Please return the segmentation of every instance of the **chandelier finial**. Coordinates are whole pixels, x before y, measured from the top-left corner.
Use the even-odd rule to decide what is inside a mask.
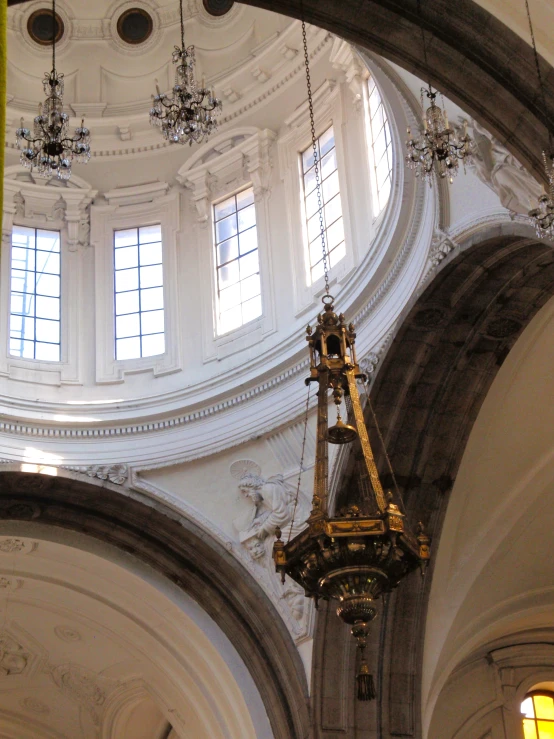
[[[429,80],[427,86],[421,88],[421,104],[423,116],[423,130],[418,138],[412,137],[410,128],[407,129],[408,140],[406,142],[407,150],[406,161],[409,167],[415,171],[416,176],[421,176],[432,185],[433,171],[436,165],[438,175],[441,179],[448,177],[450,183],[458,172],[460,160],[465,163],[469,162],[472,153],[473,143],[467,132],[467,122],[464,122],[463,134],[459,137],[454,129],[450,127],[443,100],[442,110],[436,103],[437,92],[433,88]],[[425,69],[429,69],[427,54],[427,50],[421,12],[421,0],[417,0],[417,6],[418,18],[420,27]],[[429,102],[428,107],[424,107],[424,94]]]
[[[554,238],[554,149],[550,127],[547,123],[548,141],[548,154],[543,150],[542,155],[548,186],[545,193],[538,198],[538,207],[529,211],[528,215],[535,224],[536,233],[539,238]],[[546,115],[546,97],[533,28],[528,0],[525,0],[525,4],[532,45],[542,107]]]
[[[200,143],[218,128],[216,117],[221,111],[222,103],[215,96],[214,90],[205,87],[204,82],[198,87],[194,68],[196,63],[194,46],[185,47],[183,0],[179,0],[180,6],[181,47],[175,47],[171,60],[176,64],[175,83],[170,93],[160,93],[158,86],[156,94],[152,96],[153,105],[150,111],[150,124],[160,127],[164,138],[171,143]]]
[[[57,33],[56,12],[56,0],[52,0],[52,67],[50,73],[46,73],[42,83],[46,99],[44,104],[39,103],[38,114],[34,119],[33,130],[25,127],[22,117],[20,126],[16,131],[16,141],[21,151],[20,162],[26,167],[36,171],[41,176],[49,178],[55,174],[61,181],[70,179],[73,159],[86,164],[90,158],[90,130],[84,126],[84,118],[71,136],[69,130],[69,115],[63,110],[64,75],[56,72],[56,37]]]

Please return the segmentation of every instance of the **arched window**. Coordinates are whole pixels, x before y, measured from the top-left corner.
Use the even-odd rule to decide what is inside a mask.
[[[378,88],[372,76],[368,79],[367,98],[367,122],[368,136],[370,144],[371,176],[373,207],[374,216],[377,216],[384,208],[390,195],[392,170],[392,145],[390,128],[385,108]]]
[[[525,739],[554,739],[554,694],[543,691],[530,693],[521,704],[521,711],[524,717],[523,722],[524,735]]]

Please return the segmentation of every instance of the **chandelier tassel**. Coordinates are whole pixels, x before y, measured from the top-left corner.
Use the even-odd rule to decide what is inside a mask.
[[[370,673],[369,668],[364,656],[364,647],[359,647],[361,654],[361,660],[360,669],[356,677],[357,691],[357,697],[359,701],[369,701],[374,700],[377,696],[373,677]]]

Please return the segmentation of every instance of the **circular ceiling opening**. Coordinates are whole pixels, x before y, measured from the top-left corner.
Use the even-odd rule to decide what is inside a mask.
[[[56,12],[54,22],[51,10],[45,8],[34,11],[30,16],[27,23],[27,29],[32,40],[41,45],[46,46],[52,44],[55,30],[55,38],[57,43],[62,38],[64,31],[64,25],[60,16]]]
[[[234,0],[203,0],[203,4],[205,9],[210,15],[217,16],[221,16],[226,14],[232,7],[234,3]]]
[[[119,18],[117,22],[117,30],[118,34],[122,40],[129,44],[140,44],[147,40],[151,35],[153,28],[153,22],[152,18],[145,10],[138,8],[131,8],[123,13]]]

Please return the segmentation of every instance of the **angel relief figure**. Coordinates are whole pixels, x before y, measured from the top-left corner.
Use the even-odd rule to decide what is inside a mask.
[[[234,520],[234,525],[239,534],[239,539],[254,560],[262,560],[266,554],[270,557],[276,528],[281,528],[284,536],[288,536],[289,530],[294,517],[291,534],[292,538],[303,529],[310,514],[310,502],[302,491],[298,491],[298,501],[296,487],[285,481],[282,475],[276,475],[266,478],[262,477],[260,466],[250,460],[239,460],[230,467],[231,474],[238,482],[238,488],[241,493],[250,503],[248,511]]]

